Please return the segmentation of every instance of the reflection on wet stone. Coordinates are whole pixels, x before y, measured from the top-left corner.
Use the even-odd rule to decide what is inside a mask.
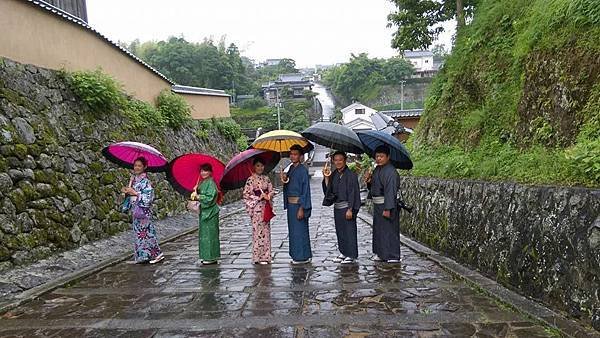
[[[362,337],[503,336],[528,337],[544,336],[544,328],[480,295],[463,283],[453,278],[434,263],[403,247],[403,263],[391,265],[376,263],[369,261],[371,228],[359,218],[358,223],[360,247],[358,264],[342,265],[332,262],[337,253],[331,208],[320,207],[320,195],[316,192],[311,227],[311,239],[314,256],[311,264],[293,266],[289,265],[287,230],[284,213],[281,209],[281,196],[276,202],[276,217],[272,225],[272,250],[275,258],[272,266],[253,265],[251,261],[251,232],[244,213],[227,219],[221,223],[222,256],[221,265],[202,266],[197,263],[197,234],[190,234],[162,246],[167,258],[158,265],[136,265],[121,263],[90,276],[69,287],[60,288],[3,315],[0,319],[0,336],[45,337],[279,337]],[[321,182],[313,181],[314,192]]]

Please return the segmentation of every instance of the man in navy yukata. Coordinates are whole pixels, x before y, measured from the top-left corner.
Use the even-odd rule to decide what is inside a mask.
[[[333,261],[344,264],[354,264],[358,256],[357,235],[357,221],[356,216],[360,208],[361,204],[359,183],[357,174],[348,168],[347,163],[347,156],[345,152],[337,151],[332,156],[335,169],[332,173],[329,168],[324,169],[324,178],[322,184],[323,191],[325,195],[324,205],[331,205],[333,202],[334,210],[334,218],[338,247],[340,255]]]
[[[399,210],[397,204],[397,192],[399,188],[400,178],[395,168],[390,161],[390,149],[386,146],[381,146],[376,148],[375,153],[375,159],[377,166],[372,174],[368,174],[366,178],[367,183],[373,203],[373,256],[371,260],[390,263],[399,263],[401,258],[399,227]]]
[[[281,180],[284,185],[284,207],[287,211],[287,217],[289,237],[289,252],[292,259],[291,264],[301,264],[310,263],[312,256],[309,232],[309,220],[312,208],[311,202],[310,181],[308,170],[301,162],[303,155],[303,150],[299,145],[295,145],[290,148],[290,159],[292,163],[287,173],[281,173]]]

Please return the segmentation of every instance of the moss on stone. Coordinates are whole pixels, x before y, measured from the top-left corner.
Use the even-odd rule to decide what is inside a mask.
[[[88,167],[92,172],[98,174],[103,172],[103,167],[101,163],[97,162],[92,162]]]
[[[54,187],[58,186],[58,180],[55,173],[53,172],[41,170],[35,170],[34,173],[34,177],[37,182],[49,184]]]
[[[11,200],[15,207],[17,212],[19,213],[25,211],[27,206],[27,199],[25,195],[21,189],[16,189],[11,191],[8,195],[9,199]]]
[[[2,84],[0,87],[0,97],[6,98],[10,102],[16,105],[24,107],[30,110],[35,111],[36,109],[32,101],[20,95],[16,92],[11,89],[7,88]]]
[[[41,197],[39,193],[31,183],[27,181],[19,181],[18,186],[22,191],[25,197],[26,201],[32,201],[37,199]]]
[[[63,214],[55,210],[46,210],[46,212],[45,213],[48,218],[58,223],[63,223],[64,219]]]
[[[32,156],[36,158],[40,156],[41,152],[41,148],[36,144],[32,144],[28,146],[28,153]]]
[[[3,156],[0,156],[0,172],[6,172],[8,169],[8,164],[6,160]]]
[[[26,158],[28,153],[28,149],[26,145],[22,144],[16,144],[14,147],[14,155],[18,158],[22,160]]]
[[[110,172],[106,172],[102,174],[101,179],[102,184],[111,184],[116,182],[117,180],[116,176],[114,173]]]

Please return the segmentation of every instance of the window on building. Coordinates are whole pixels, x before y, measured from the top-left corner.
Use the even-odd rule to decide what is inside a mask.
[[[355,109],[355,114],[365,114],[365,109],[363,108],[359,109]]]

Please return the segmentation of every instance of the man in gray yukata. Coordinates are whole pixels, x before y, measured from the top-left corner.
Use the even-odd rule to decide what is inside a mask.
[[[329,205],[326,201],[329,198],[334,207],[334,218],[339,250],[341,254],[333,260],[338,263],[349,264],[354,263],[358,256],[357,237],[357,226],[356,217],[361,205],[359,184],[358,177],[346,164],[347,156],[344,152],[338,151],[333,154],[333,162],[335,169],[332,173],[329,169],[324,169],[324,177],[322,185],[325,196],[324,204]]]
[[[397,192],[399,188],[400,178],[395,168],[390,161],[390,149],[386,146],[381,146],[376,148],[375,153],[375,160],[377,165],[372,174],[365,176],[373,203],[373,255],[372,260],[377,261],[383,261],[389,263],[399,263],[401,258],[400,253],[399,222],[399,209],[397,203]]]

